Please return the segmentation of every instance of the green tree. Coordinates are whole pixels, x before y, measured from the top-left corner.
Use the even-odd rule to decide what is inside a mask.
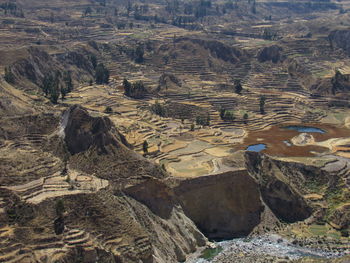
[[[143,147],[143,151],[146,155],[148,152],[148,148],[149,146],[147,141],[146,140],[143,142],[142,149]]]
[[[227,110],[225,111],[224,120],[233,121],[235,118],[234,112],[231,110]]]
[[[138,63],[142,63],[144,60],[144,50],[143,45],[138,45],[135,51],[135,62]]]
[[[54,23],[55,17],[54,18],[54,14],[52,11],[50,14],[50,23]]]
[[[10,67],[8,66],[9,67],[5,67],[5,73],[4,77],[5,81],[9,83],[10,84],[14,84],[15,80],[14,74],[13,73]]]
[[[70,71],[65,71],[63,75],[63,79],[65,83],[66,89],[65,89],[67,93],[71,92],[73,89],[73,84],[72,80],[71,73]]]
[[[107,106],[104,111],[104,112],[110,114],[108,113],[113,113],[113,110],[111,106]]]
[[[196,116],[196,123],[197,125],[208,126],[210,125],[210,116],[208,113],[207,116],[200,115]]]
[[[147,92],[147,90],[143,82],[142,81],[138,81],[132,84],[125,79],[124,78],[123,84],[124,90],[124,94],[129,97],[137,99],[140,99],[144,97]]]
[[[125,95],[130,97],[131,93],[132,86],[130,82],[126,79],[124,78],[123,82],[124,92]]]
[[[45,94],[45,96],[49,98],[52,103],[57,104],[59,96],[61,95],[63,100],[68,92],[67,88],[65,87],[60,86],[60,78],[62,77],[60,72],[58,70],[54,75],[50,74],[45,76],[42,82],[41,87],[41,88]]]
[[[254,0],[253,4],[251,8],[251,12],[254,14],[256,14],[256,1]]]
[[[49,75],[45,75],[45,76],[42,83],[41,87],[46,97],[49,93],[52,88],[54,80],[53,79],[52,75],[51,74]]]
[[[94,69],[96,69],[97,65],[97,57],[93,54],[89,56],[90,61]]]
[[[132,5],[130,1],[128,1],[126,9],[127,11],[127,16],[128,18],[132,9]]]
[[[202,120],[201,116],[196,116],[196,124],[198,125],[202,125]]]
[[[151,110],[156,114],[162,117],[166,116],[165,115],[165,110],[163,106],[156,100],[154,104],[152,105]]]
[[[141,81],[135,81],[137,82],[133,83],[132,88],[132,96],[135,98],[143,98],[144,96],[147,92],[147,91],[143,82]]]
[[[249,117],[247,113],[244,113],[243,118],[245,124],[247,124],[247,121]]]
[[[55,88],[53,87],[50,91],[50,100],[53,104],[57,104],[59,96],[59,91]]]
[[[84,11],[83,15],[85,16],[93,14],[92,13],[92,9],[89,5],[89,7],[87,7]]]
[[[227,111],[223,108],[221,108],[220,111],[220,117],[223,121],[225,116],[225,111]]]
[[[235,92],[235,93],[240,95],[243,89],[242,84],[241,86],[241,81],[239,80],[235,80],[234,84]]]
[[[69,174],[68,173],[65,181],[69,184],[71,183],[71,179]]]
[[[61,86],[60,93],[61,93],[61,97],[62,101],[65,99],[66,95],[68,92],[68,90],[66,88],[62,87]]]
[[[266,98],[263,94],[262,96],[260,96],[259,104],[260,112],[261,114],[265,114],[265,104]]]
[[[62,217],[62,216],[65,211],[64,203],[62,199],[58,199],[56,202],[55,206],[56,216],[58,217]]]
[[[210,125],[210,119],[211,121],[210,116],[210,114],[208,113],[206,117],[206,120],[205,125],[208,126]]]
[[[53,80],[54,80],[53,83],[52,83],[49,91],[50,95],[50,100],[53,104],[57,104],[61,89],[60,88],[60,83],[61,73],[60,71],[56,71]]]
[[[196,126],[192,123],[190,127],[190,131],[194,131],[195,127]]]
[[[95,78],[96,84],[108,84],[109,80],[109,70],[105,67],[103,63],[99,63],[96,68]]]

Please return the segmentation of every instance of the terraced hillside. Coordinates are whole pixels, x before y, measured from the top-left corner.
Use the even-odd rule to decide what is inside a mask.
[[[0,262],[128,262],[132,263],[197,262],[197,254],[223,250],[213,262],[347,262],[349,255],[350,117],[350,84],[349,31],[350,21],[348,1],[218,1],[194,1],[54,0],[0,0]],[[265,238],[271,246],[281,247],[281,255],[259,243],[259,249],[250,249]],[[216,240],[244,238],[244,246],[237,240],[221,243]]]

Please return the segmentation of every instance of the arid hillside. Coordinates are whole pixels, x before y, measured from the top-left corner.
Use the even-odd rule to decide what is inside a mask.
[[[199,1],[163,0],[128,1],[120,0],[0,0],[0,262],[68,263],[72,262],[149,263],[188,262],[348,262],[350,253],[350,101],[350,1],[203,0]]]

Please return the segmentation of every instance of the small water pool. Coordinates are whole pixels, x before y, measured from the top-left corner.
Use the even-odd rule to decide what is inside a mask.
[[[299,131],[297,132],[304,133],[319,133],[323,134],[327,132],[326,131],[319,128],[307,126],[291,125],[290,126],[286,126],[282,127],[283,129],[292,130]]]
[[[204,250],[200,256],[200,258],[201,258],[205,259],[209,261],[211,260],[221,252],[222,252],[223,248],[220,246],[219,246],[215,248],[208,248]]]
[[[293,145],[287,140],[283,140],[283,143],[289,147]]]
[[[259,152],[266,149],[266,144],[253,144],[255,145],[251,145],[246,148],[247,151],[258,152]]]

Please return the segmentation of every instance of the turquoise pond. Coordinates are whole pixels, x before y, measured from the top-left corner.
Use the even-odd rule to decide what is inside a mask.
[[[285,130],[291,130],[296,131],[300,133],[318,133],[322,134],[326,133],[326,131],[322,129],[310,126],[296,125],[290,125],[288,126],[280,127],[280,129]],[[267,145],[262,143],[258,144],[254,144],[250,145],[246,148],[246,151],[257,152],[259,152],[265,150],[267,147]],[[288,140],[283,140],[283,143],[287,145],[288,146],[292,146]]]
[[[299,131],[297,132],[304,133],[326,133],[326,131],[319,128],[307,126],[292,125],[290,126],[281,127],[284,129],[291,130]]]
[[[251,145],[246,148],[247,151],[258,152],[262,151],[262,150],[266,149],[266,144],[254,144],[256,145]]]

